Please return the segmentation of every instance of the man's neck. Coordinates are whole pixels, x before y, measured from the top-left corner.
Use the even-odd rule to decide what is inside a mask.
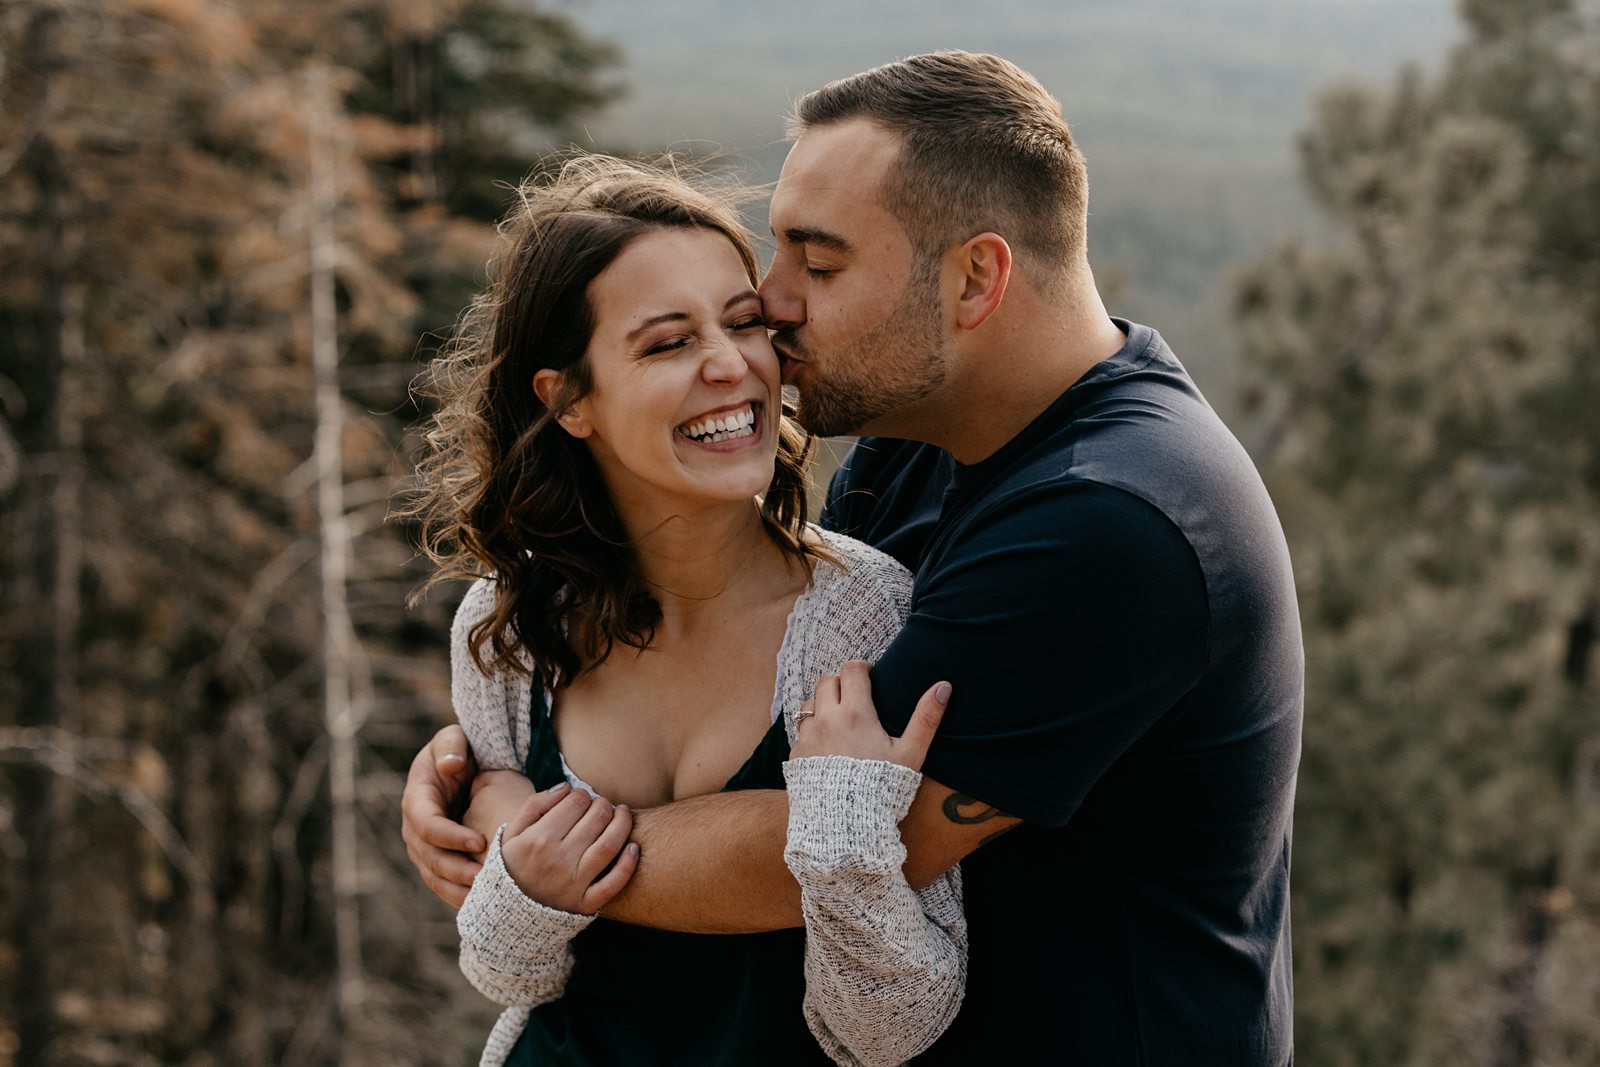
[[[904,436],[940,446],[965,465],[979,462],[995,453],[1034,420],[1095,365],[1114,355],[1128,339],[1110,318],[1091,283],[1082,299],[1062,308],[1028,292],[1012,300],[966,342],[947,364],[948,380],[891,436]]]

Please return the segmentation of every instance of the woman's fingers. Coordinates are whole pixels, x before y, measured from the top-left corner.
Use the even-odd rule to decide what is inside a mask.
[[[598,839],[612,820],[614,809],[610,801],[603,797],[594,797],[585,813],[565,836],[564,843],[569,854],[573,856],[574,864],[583,855],[584,851]]]
[[[836,675],[825,675],[818,679],[815,701],[815,710],[821,714],[838,705],[841,700],[841,677]]]
[[[592,914],[605,906],[624,888],[636,870],[640,853],[639,844],[630,842],[623,849],[612,869],[587,889],[583,896],[582,909],[585,913]]]
[[[952,688],[948,682],[939,682],[928,690],[919,701],[910,718],[901,737],[891,743],[892,761],[919,772],[948,703]]]
[[[446,858],[439,862],[444,873],[437,875],[419,862],[416,856],[411,857],[411,861],[422,874],[422,885],[426,885],[429,891],[451,907],[457,909],[467,902],[467,892],[478,872],[478,864],[456,853],[445,853]]]
[[[505,835],[514,837],[539,821],[560,803],[571,788],[567,783],[561,783],[553,788],[536,793],[529,797],[506,824]]]
[[[585,789],[571,788],[539,821],[536,828],[542,838],[552,844],[562,841],[585,814],[593,802],[593,797]]]
[[[791,758],[836,754],[862,759],[887,760],[920,771],[947,704],[952,687],[943,681],[928,690],[914,709],[901,738],[890,737],[880,724],[873,700],[869,663],[854,659],[841,665],[839,676],[819,679],[816,701],[801,705],[796,740],[791,747]]]
[[[870,664],[861,660],[849,660],[840,667],[838,702],[843,712],[853,715],[867,714],[876,719],[876,713],[872,700],[870,673]]]
[[[592,882],[615,860],[626,844],[632,828],[631,812],[626,805],[616,805],[609,822],[584,852],[577,865],[577,873],[580,880],[587,883]]]

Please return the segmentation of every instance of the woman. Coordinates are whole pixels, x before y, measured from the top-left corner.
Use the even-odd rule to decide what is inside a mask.
[[[491,1037],[484,1063],[894,1063],[925,1050],[953,1017],[964,987],[966,937],[956,871],[917,895],[904,883],[897,827],[920,777],[907,767],[828,755],[785,761],[800,704],[848,658],[875,659],[904,620],[910,576],[875,549],[806,526],[804,481],[810,441],[783,416],[778,366],[762,319],[753,249],[732,208],[661,172],[599,156],[571,161],[552,183],[526,185],[506,228],[508,251],[499,277],[468,314],[440,368],[441,407],[423,466],[425,543],[443,578],[481,575],[459,608],[453,638],[454,702],[481,768],[520,771],[527,777],[482,774],[466,819],[492,841],[460,919],[463,970],[482,992],[510,1006]],[[627,842],[631,809],[725,789],[783,787],[790,785],[789,863],[801,885],[808,930],[720,937],[666,933],[595,920],[595,913],[624,886],[638,858]],[[844,803],[844,797],[884,797],[883,804]]]

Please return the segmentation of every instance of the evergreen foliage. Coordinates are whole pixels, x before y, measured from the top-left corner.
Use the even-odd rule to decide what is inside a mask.
[[[1600,719],[1594,647],[1600,598],[1600,12],[1569,0],[1466,0],[1460,8],[1471,32],[1436,79],[1407,70],[1387,92],[1347,88],[1325,94],[1301,146],[1307,183],[1340,239],[1283,246],[1241,279],[1235,304],[1252,382],[1249,403],[1264,429],[1255,447],[1290,534],[1304,617],[1309,677],[1306,740],[1296,818],[1294,919],[1299,1056],[1318,1066],[1600,1064]]]

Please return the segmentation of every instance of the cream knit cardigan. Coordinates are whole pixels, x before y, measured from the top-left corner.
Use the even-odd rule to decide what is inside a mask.
[[[790,810],[785,860],[800,885],[806,929],[804,1017],[823,1050],[839,1064],[876,1066],[902,1063],[926,1050],[956,1017],[965,989],[968,944],[958,866],[919,893],[912,890],[900,870],[906,854],[897,829],[917,790],[921,775],[892,763],[816,756],[784,763]],[[506,1007],[482,1052],[481,1067],[499,1067],[520,1035],[531,1007],[560,997],[574,965],[570,942],[593,918],[550,909],[525,896],[504,868],[498,831],[458,918],[461,970],[478,990]],[[844,567],[817,561],[812,581],[795,603],[778,657],[772,719],[783,716],[791,742],[795,738],[794,714],[813,693],[818,679],[850,659],[876,660],[898,631],[908,611],[912,576],[888,556],[852,539],[816,530]],[[529,746],[530,679],[513,672],[481,673],[467,651],[468,631],[493,608],[494,584],[486,578],[474,584],[457,611],[452,638],[453,701],[480,768],[521,770]]]

